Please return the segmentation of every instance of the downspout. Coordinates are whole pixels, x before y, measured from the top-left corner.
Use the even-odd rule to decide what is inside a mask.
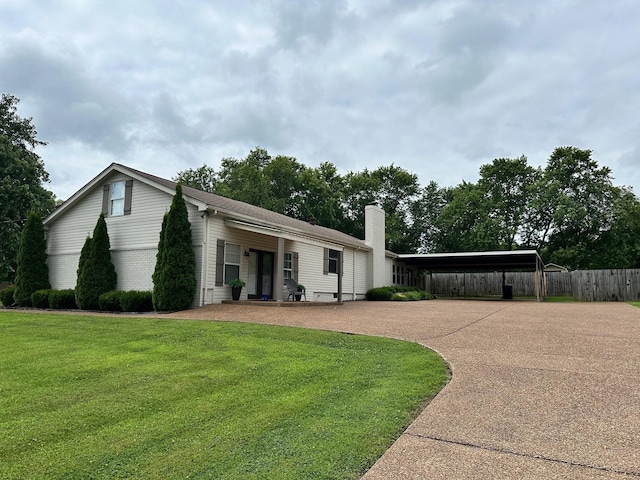
[[[204,223],[204,240],[202,245],[201,276],[201,292],[200,306],[204,306],[206,303],[206,299],[208,276],[208,270],[207,266],[208,264],[209,248],[208,250],[209,242],[208,212],[205,210],[203,217]]]
[[[356,276],[355,278],[356,270],[356,251],[360,251],[360,247],[358,247],[357,250],[355,249],[352,250],[352,271],[353,269],[352,276],[352,300],[356,302]]]

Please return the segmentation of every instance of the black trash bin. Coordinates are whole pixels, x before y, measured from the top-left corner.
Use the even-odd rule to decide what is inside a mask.
[[[503,285],[502,288],[502,298],[505,299],[513,299],[513,286],[511,285]]]

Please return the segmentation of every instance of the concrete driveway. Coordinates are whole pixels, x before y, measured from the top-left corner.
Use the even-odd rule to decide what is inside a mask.
[[[174,315],[183,318],[225,319],[308,327],[399,338],[418,342],[439,352],[451,364],[453,379],[370,470],[363,479],[624,479],[640,477],[640,309],[617,303],[579,303],[563,304],[510,301],[437,300],[411,303],[359,302],[342,305],[302,308],[271,308],[247,305],[215,305]]]

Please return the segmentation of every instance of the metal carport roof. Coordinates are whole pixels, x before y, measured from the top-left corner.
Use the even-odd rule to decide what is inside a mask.
[[[420,269],[432,272],[463,272],[486,271],[529,271],[534,272],[534,277],[536,296],[539,301],[546,296],[546,280],[544,270],[544,263],[536,250],[516,250],[510,251],[461,252],[449,253],[414,254],[399,254],[396,258],[409,266],[414,266]]]
[[[399,254],[398,259],[408,265],[412,265],[428,271],[472,271],[477,270],[486,271],[515,270],[536,271],[544,268],[544,263],[536,250],[514,250],[509,251],[462,252],[448,253],[413,254]]]

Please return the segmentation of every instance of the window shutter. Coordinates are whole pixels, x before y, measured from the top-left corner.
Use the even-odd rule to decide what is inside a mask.
[[[224,282],[224,266],[225,244],[225,240],[221,239],[217,239],[216,262],[216,267],[215,286],[223,286]]]
[[[329,271],[329,250],[328,248],[324,248],[324,257],[323,274],[328,275]]]
[[[292,255],[292,273],[293,277],[297,282],[299,278],[298,274],[299,272],[299,254],[295,251]]]
[[[124,215],[130,215],[131,213],[132,188],[133,180],[127,180],[125,184],[125,190],[124,211]]]
[[[105,216],[108,216],[109,212],[109,202],[110,190],[110,186],[111,185],[107,184],[103,186],[102,212]]]

